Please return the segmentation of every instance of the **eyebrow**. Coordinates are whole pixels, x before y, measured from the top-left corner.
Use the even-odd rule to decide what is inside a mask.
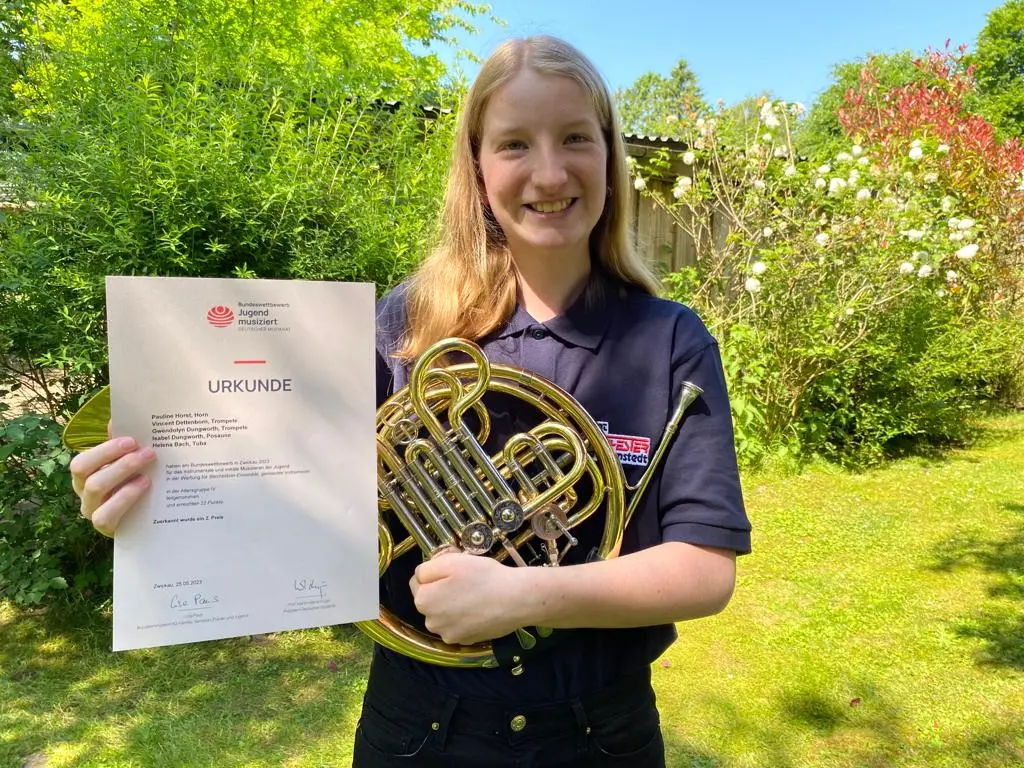
[[[493,136],[496,138],[505,138],[509,136],[529,132],[529,123],[509,123],[511,124],[499,125],[494,131]],[[581,130],[590,130],[595,129],[600,132],[601,128],[599,121],[590,119],[576,119],[560,125],[561,129],[566,131]]]

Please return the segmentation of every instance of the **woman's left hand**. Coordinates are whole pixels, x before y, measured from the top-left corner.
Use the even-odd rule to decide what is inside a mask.
[[[426,617],[426,628],[448,643],[467,645],[505,636],[521,626],[523,622],[514,608],[520,601],[524,569],[504,565],[489,557],[454,552],[439,555],[417,567],[410,584],[416,607]]]

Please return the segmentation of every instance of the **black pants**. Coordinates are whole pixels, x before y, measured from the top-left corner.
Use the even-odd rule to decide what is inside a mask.
[[[598,692],[577,699],[527,707],[456,696],[397,669],[377,654],[374,658],[355,738],[353,768],[384,768],[392,765],[413,768],[599,768],[610,767],[665,768],[664,748],[649,669]]]

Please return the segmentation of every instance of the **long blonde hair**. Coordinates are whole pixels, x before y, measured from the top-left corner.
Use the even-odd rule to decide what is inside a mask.
[[[440,224],[439,242],[413,275],[407,296],[407,330],[398,356],[412,360],[438,339],[454,336],[477,340],[499,328],[514,314],[516,303],[516,277],[503,232],[484,203],[482,180],[477,163],[484,114],[490,95],[527,66],[538,73],[571,77],[591,97],[608,149],[608,195],[604,210],[590,237],[591,256],[602,271],[655,296],[660,286],[645,262],[633,249],[629,217],[629,177],[621,131],[607,86],[595,67],[576,48],[561,40],[546,35],[505,41],[487,58],[464,100],[458,122]]]

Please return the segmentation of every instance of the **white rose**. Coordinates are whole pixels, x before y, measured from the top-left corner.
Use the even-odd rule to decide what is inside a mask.
[[[779,145],[774,148],[773,152],[773,156],[777,158],[784,158],[788,157],[788,148],[783,145]]]
[[[763,236],[767,238],[768,237],[772,236],[774,232],[772,228],[770,227],[765,227],[762,232]]]
[[[778,127],[780,123],[778,119],[774,113],[769,113],[763,120],[765,126],[770,129]]]
[[[956,231],[948,235],[948,239],[953,242],[957,242],[963,240],[965,233],[960,231]]]
[[[930,184],[938,182],[938,173],[934,172],[928,172],[923,177],[924,182]]]
[[[959,220],[957,224],[958,229],[963,230],[967,230],[975,225],[975,221],[968,217]]]
[[[847,185],[846,179],[836,178],[832,178],[829,182],[829,193],[834,195],[843,191]]]
[[[960,248],[955,254],[958,259],[967,260],[974,258],[979,250],[979,246],[973,243]]]
[[[916,242],[921,240],[924,234],[923,230],[911,229],[903,232],[904,235],[912,242]]]
[[[638,176],[634,179],[633,186],[638,191],[643,191],[646,187],[646,182],[642,177]]]
[[[917,273],[919,277],[923,278],[929,276],[933,270],[931,266],[927,264],[924,264],[919,268]]]
[[[958,279],[958,275],[956,271],[952,270],[948,270],[946,274],[946,278],[948,282],[956,282]]]
[[[853,145],[851,148],[851,152],[853,157],[859,157],[863,152],[863,148],[859,145]]]
[[[916,139],[911,142],[911,147],[913,148],[922,146],[921,145],[921,140],[917,139]]]
[[[942,143],[937,146],[937,152],[944,154],[949,152],[950,148],[948,144]]]
[[[820,233],[815,236],[814,240],[817,244],[822,247],[826,246],[829,242],[829,235],[825,233]]]
[[[913,161],[919,161],[923,156],[923,152],[920,146],[912,146],[908,154],[909,158]]]
[[[859,201],[867,200],[871,197],[871,193],[870,189],[866,188],[862,188],[857,191],[856,195],[856,199]]]
[[[862,165],[866,165],[870,162],[870,158],[869,157],[865,155],[865,156],[858,157],[857,162],[858,164]]]
[[[761,289],[761,283],[756,277],[750,277],[746,279],[744,286],[747,291],[753,294],[759,292]]]
[[[826,187],[827,183],[824,178],[818,177],[814,183],[815,188],[822,189]]]
[[[767,266],[764,262],[760,261],[756,261],[751,268],[754,275],[760,275],[764,274],[767,270]]]
[[[692,188],[692,178],[688,176],[680,176],[677,180],[672,192],[674,198],[678,200],[685,196],[685,194]]]
[[[752,182],[754,187],[759,190],[764,190],[766,187],[766,183],[761,179],[756,179]]]
[[[783,172],[784,176],[789,177],[793,176],[796,172],[795,165],[789,164],[784,167]]]
[[[836,156],[836,160],[842,162],[850,162],[853,158],[851,154],[846,152],[841,152]]]
[[[687,151],[683,154],[682,159],[683,163],[687,165],[693,165],[695,161],[695,153],[691,151]]]
[[[914,264],[908,261],[909,262],[903,262],[900,266],[898,271],[902,274],[909,274],[914,272],[915,268]]]
[[[945,214],[952,210],[953,204],[953,198],[946,196],[942,198],[941,205],[941,209]]]
[[[831,169],[830,165],[826,163],[820,166],[817,170],[818,174],[824,175],[829,173]]]

